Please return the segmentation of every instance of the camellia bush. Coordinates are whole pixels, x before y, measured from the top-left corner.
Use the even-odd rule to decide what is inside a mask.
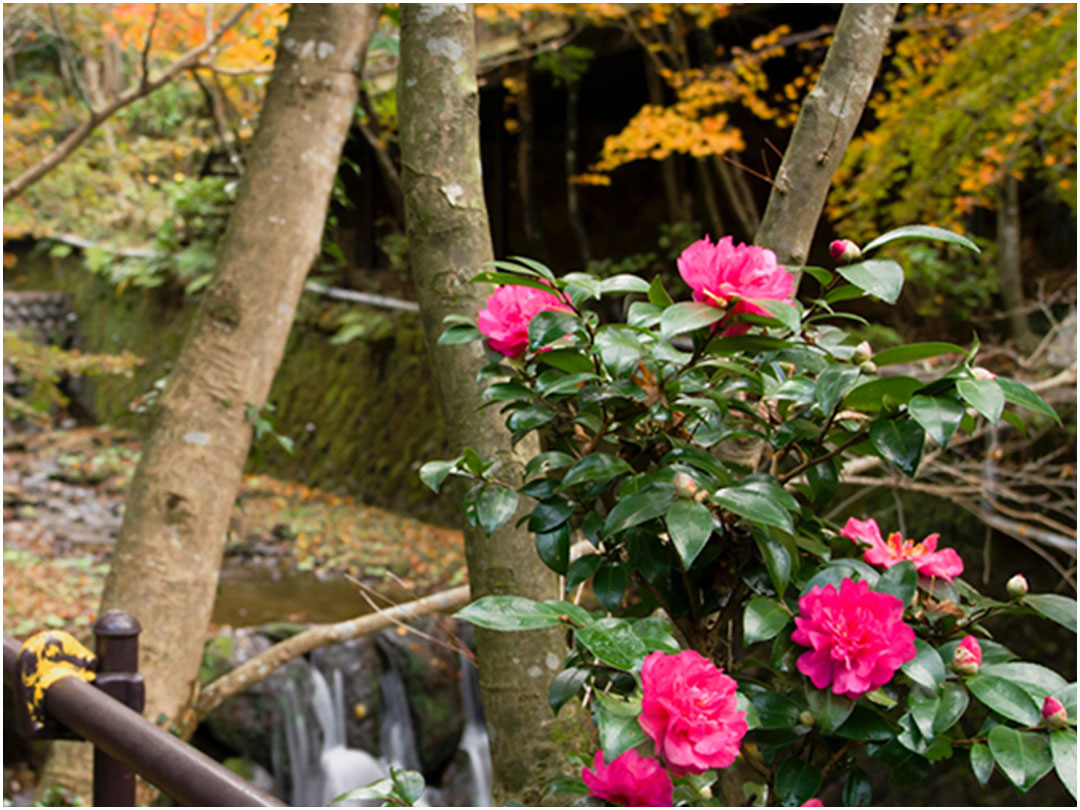
[[[491,406],[501,408],[514,441],[537,430],[544,451],[528,461],[521,484],[502,479],[499,466],[468,449],[456,459],[426,463],[420,476],[436,492],[449,475],[474,480],[465,502],[466,519],[490,532],[513,518],[523,497],[533,506],[526,519],[542,561],[563,577],[563,598],[540,602],[514,596],[486,596],[457,614],[480,627],[507,632],[564,626],[572,649],[549,691],[553,711],[578,698],[593,712],[601,748],[551,787],[623,805],[721,804],[818,805],[823,786],[837,783],[847,806],[870,804],[870,781],[858,764],[861,751],[892,769],[895,779],[917,782],[939,761],[963,755],[983,786],[996,768],[1023,793],[1053,770],[1076,796],[1076,684],[994,642],[984,623],[1001,614],[1023,614],[1076,630],[1077,602],[1057,594],[1031,594],[1022,575],[1009,580],[1005,602],[982,594],[963,579],[964,561],[935,534],[917,542],[853,514],[841,526],[822,518],[837,492],[844,460],[867,455],[914,477],[928,440],[944,449],[957,431],[972,431],[980,419],[1021,424],[1014,406],[1057,421],[1057,414],[1029,388],[974,365],[978,344],[919,343],[877,352],[850,339],[842,326],[863,320],[842,310],[842,302],[868,295],[895,304],[905,279],[899,264],[873,256],[878,247],[898,239],[935,239],[978,250],[967,238],[935,227],[913,226],[889,232],[861,248],[843,239],[830,246],[836,268],[780,267],[770,250],[706,238],[688,247],[676,264],[693,300],[677,302],[661,283],[623,274],[601,280],[584,273],[557,275],[533,260],[499,261],[473,280],[498,285],[476,321],[452,317],[441,343],[483,340],[488,364],[478,372]],[[956,357],[947,371],[931,381],[886,372],[893,366],[945,355]],[[820,296],[803,302],[793,297],[798,272],[820,282]],[[602,310],[625,313],[617,322],[602,323],[595,304],[609,297]],[[589,584],[601,611],[585,609],[580,599]]]

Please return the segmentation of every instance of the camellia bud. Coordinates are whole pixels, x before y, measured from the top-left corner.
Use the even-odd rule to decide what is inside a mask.
[[[804,710],[799,714],[798,719],[800,724],[806,726],[813,726],[815,723],[815,716],[810,710]]]
[[[1048,728],[1055,729],[1063,729],[1069,727],[1069,722],[1066,710],[1062,703],[1052,696],[1047,696],[1044,701],[1042,708],[1042,715],[1044,723]]]
[[[821,800],[816,798],[812,798],[803,804],[802,807],[823,807],[823,804]]]
[[[859,364],[859,369],[865,373],[870,374],[877,374],[878,367],[870,360],[865,360]]]
[[[844,264],[849,264],[861,258],[862,255],[860,247],[850,240],[844,239],[839,239],[830,243],[829,248],[830,255],[834,261]]]
[[[995,380],[997,376],[994,372],[982,367],[976,366],[971,369],[972,375],[976,380],[981,381]]]
[[[1016,574],[1006,582],[1006,590],[1010,598],[1017,599],[1027,594],[1029,589],[1028,583],[1025,577],[1021,574]]]
[[[678,497],[686,499],[690,499],[694,498],[699,488],[697,484],[692,477],[685,473],[680,472],[675,475],[673,483],[675,492]]]
[[[956,673],[963,675],[971,676],[977,673],[982,662],[982,651],[978,639],[971,635],[967,635],[955,650],[951,666]]]
[[[852,357],[853,362],[858,363],[863,363],[870,360],[872,353],[872,349],[870,343],[867,341],[863,341],[855,347]]]

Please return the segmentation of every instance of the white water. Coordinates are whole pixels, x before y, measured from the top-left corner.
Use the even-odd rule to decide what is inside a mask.
[[[489,741],[480,700],[478,675],[475,667],[463,654],[459,660],[463,677],[460,683],[463,708],[465,716],[465,726],[459,746],[468,756],[470,766],[472,807],[487,807],[491,805],[492,766],[490,754]]]

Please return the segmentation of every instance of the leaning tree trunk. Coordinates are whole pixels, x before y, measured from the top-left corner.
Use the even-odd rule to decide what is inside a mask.
[[[281,358],[306,276],[319,251],[328,201],[357,98],[360,66],[380,12],[379,5],[296,4],[280,39],[277,58],[255,137],[247,157],[248,168],[220,248],[215,277],[202,298],[196,318],[165,388],[126,499],[124,519],[103,594],[101,610],[122,609],[134,614],[142,625],[140,667],[147,685],[147,717],[175,723],[194,698],[204,642],[215,598],[227,527],[251,441],[250,409],[262,409]],[[50,783],[68,782],[68,774],[54,772]],[[76,775],[73,788],[86,787]]]
[[[1024,302],[1020,243],[1021,239],[1021,222],[1019,196],[1019,182],[1010,174],[1006,174],[999,191],[996,218],[996,232],[998,252],[997,277],[1007,313],[1010,335],[1020,346],[1023,351],[1030,352],[1035,349],[1038,339],[1031,328],[1024,310]]]
[[[500,460],[500,478],[519,481],[525,460],[539,451],[535,436],[522,440],[514,450],[496,409],[478,410],[482,402],[474,377],[484,360],[480,347],[437,346],[445,314],[475,316],[491,290],[467,282],[493,254],[481,175],[473,13],[471,7],[459,5],[410,4],[402,6],[398,101],[407,229],[411,259],[432,368],[451,445],[472,447],[482,456]],[[495,804],[517,801],[532,806],[544,800],[540,789],[545,778],[564,769],[563,755],[582,726],[567,706],[557,719],[548,705],[548,684],[561,666],[566,650],[563,634],[556,629],[520,633],[476,632],[483,704],[492,747]],[[488,538],[481,529],[466,531],[466,548],[472,597],[511,593],[540,600],[558,597],[558,579],[540,563],[529,535],[512,521]]]

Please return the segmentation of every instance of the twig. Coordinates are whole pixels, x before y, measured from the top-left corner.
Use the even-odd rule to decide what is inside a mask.
[[[60,44],[60,51],[80,97],[90,113],[94,115],[94,108],[82,84],[77,67],[71,55],[68,39],[62,27],[55,9],[55,3],[48,4],[50,16]]]
[[[149,79],[149,54],[152,44],[153,35],[159,18],[160,10],[160,3],[156,3],[153,16],[147,33],[146,40],[141,55],[141,65],[142,71],[141,75],[140,86],[145,87]],[[207,42],[212,45],[213,40],[211,39]]]

